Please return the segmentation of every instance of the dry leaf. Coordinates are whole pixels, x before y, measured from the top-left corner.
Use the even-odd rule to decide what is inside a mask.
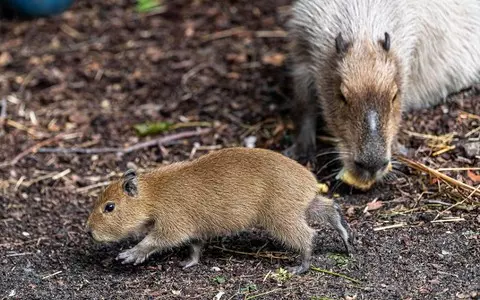
[[[346,215],[350,217],[353,217],[355,214],[355,208],[356,207],[352,206],[348,208],[346,212]]]
[[[226,55],[226,60],[230,62],[239,63],[239,64],[244,63],[247,61],[247,55],[244,53],[240,53],[238,54],[234,53],[230,53]]]
[[[383,206],[383,202],[381,201],[373,201],[375,202],[370,202],[367,204],[366,211],[371,211],[376,210],[382,207]]]
[[[4,53],[0,54],[0,66],[3,67],[9,65],[13,60],[12,56],[7,52],[2,52]]]
[[[164,58],[164,52],[159,47],[155,47],[151,46],[146,49],[146,54],[149,60],[153,62],[157,62]]]
[[[480,181],[480,175],[476,174],[470,170],[467,171],[467,176],[475,183],[479,183]]]
[[[226,77],[230,79],[238,79],[240,78],[240,74],[236,72],[231,72],[227,73]]]
[[[286,57],[284,54],[280,53],[275,53],[273,54],[269,54],[265,55],[262,57],[262,61],[264,64],[268,64],[276,66],[282,66],[286,58]]]
[[[185,37],[192,37],[195,33],[195,23],[190,21],[187,21],[185,25],[185,31],[184,33]]]

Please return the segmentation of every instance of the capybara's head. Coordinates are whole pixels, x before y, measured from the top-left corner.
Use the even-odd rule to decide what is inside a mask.
[[[377,41],[363,40],[345,41],[340,33],[335,39],[336,51],[335,55],[338,74],[332,74],[332,97],[324,97],[322,107],[325,121],[332,134],[339,140],[338,148],[343,164],[343,168],[339,175],[342,180],[354,186],[365,189],[384,176],[391,169],[391,148],[401,117],[401,82],[399,76],[399,66],[393,49],[390,49],[391,37],[387,32]]]
[[[122,179],[114,181],[107,186],[96,201],[87,221],[87,230],[95,241],[102,242],[112,242],[121,240],[132,235],[135,235],[142,230],[148,221],[147,214],[145,213],[144,204],[141,200],[141,192],[139,189],[137,174],[133,170],[129,170],[124,174]]]

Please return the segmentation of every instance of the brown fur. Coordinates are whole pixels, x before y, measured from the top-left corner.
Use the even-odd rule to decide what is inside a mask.
[[[373,44],[368,41],[363,41],[353,45],[348,51],[346,55],[339,60],[340,74],[337,85],[339,89],[329,104],[324,115],[325,121],[329,128],[334,128],[339,131],[331,134],[344,137],[339,141],[338,148],[341,153],[350,153],[341,157],[347,170],[351,170],[358,182],[365,182],[372,179],[370,174],[364,174],[354,166],[354,161],[368,161],[369,157],[390,157],[393,138],[397,133],[400,120],[401,102],[399,90],[401,86],[401,82],[398,76],[398,65],[393,51],[386,52],[380,44]],[[364,120],[358,116],[367,116],[372,107],[376,109],[379,119],[379,138],[368,136]],[[387,166],[374,176],[375,179],[382,177],[388,170]],[[340,98],[339,93],[344,95],[347,105]],[[368,102],[362,100],[368,98]]]
[[[192,258],[183,264],[188,268],[198,262],[202,241],[209,237],[234,233],[255,226],[266,229],[278,240],[302,253],[304,258],[301,266],[292,271],[304,272],[309,268],[314,230],[307,225],[306,214],[315,219],[326,219],[341,233],[348,250],[351,242],[351,234],[338,206],[332,200],[317,196],[317,182],[314,176],[305,168],[296,162],[276,152],[261,149],[229,148],[205,155],[193,161],[177,163],[162,167],[150,172],[138,175],[130,175],[109,185],[98,199],[92,212],[87,221],[87,226],[95,240],[103,242],[117,241],[144,231],[148,231],[147,235],[137,246],[120,254],[119,258],[127,262],[141,263],[152,253],[191,241]],[[104,212],[107,203],[115,203],[113,212]]]
[[[315,90],[321,87],[321,93],[332,97],[324,97],[325,102],[322,106],[322,119],[330,133],[338,142],[337,147],[344,166],[344,170],[348,171],[355,180],[354,185],[360,186],[380,178],[389,170],[387,165],[373,173],[367,172],[357,166],[354,162],[363,162],[366,166],[378,164],[375,159],[390,160],[391,150],[401,117],[401,91],[402,83],[398,75],[399,66],[394,49],[386,51],[383,45],[384,40],[380,40],[375,43],[367,40],[363,40],[353,44],[340,45],[341,53],[332,52],[330,61],[329,72],[325,71],[324,75],[316,77],[316,82],[309,82],[307,70],[299,68],[294,77],[296,89],[297,121],[300,125],[298,129],[296,143],[292,149],[288,149],[285,154],[302,162],[308,161],[313,162],[315,157],[316,145],[315,139],[317,111],[318,104]],[[378,116],[378,130],[377,135],[371,135],[366,119],[373,110]],[[305,45],[293,43],[294,59],[304,59]],[[299,60],[298,66],[307,64]]]
[[[288,23],[288,31],[292,45],[291,54],[294,88],[293,108],[295,112],[297,132],[294,145],[286,150],[285,154],[302,162],[315,161],[317,128],[324,127],[338,142],[337,153],[343,166],[337,177],[356,187],[368,188],[383,178],[391,168],[392,150],[406,155],[407,150],[395,140],[402,113],[412,109],[429,107],[444,102],[452,94],[470,87],[480,80],[480,0],[444,0],[428,1],[406,0],[297,0],[292,3],[292,16]]]

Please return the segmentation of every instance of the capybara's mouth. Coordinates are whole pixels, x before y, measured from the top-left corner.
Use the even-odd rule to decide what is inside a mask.
[[[373,176],[369,176],[368,178],[364,176],[360,176],[345,167],[342,169],[336,177],[337,181],[339,179],[345,183],[356,188],[364,191],[368,190],[378,181],[384,177],[387,173],[391,171],[392,166],[390,162],[387,167]]]
[[[106,237],[107,236],[103,236],[94,231],[93,230],[90,234],[90,235],[92,239],[95,243],[107,243],[111,241],[111,240]]]

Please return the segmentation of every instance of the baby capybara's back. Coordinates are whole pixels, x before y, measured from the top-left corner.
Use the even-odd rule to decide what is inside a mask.
[[[248,226],[258,225],[264,227],[270,227],[272,222],[279,220],[287,221],[291,218],[298,218],[299,214],[303,214],[316,195],[317,181],[311,172],[298,163],[278,153],[261,149],[230,148],[203,156],[193,162],[174,164],[145,175],[147,181],[150,175],[153,181],[160,181],[156,187],[158,197],[165,199],[178,199],[174,206],[184,206],[181,210],[188,211],[192,215],[198,216],[197,221],[211,230],[216,231],[215,228],[222,228],[226,231],[236,230]],[[175,173],[181,174],[182,180],[173,180]]]

